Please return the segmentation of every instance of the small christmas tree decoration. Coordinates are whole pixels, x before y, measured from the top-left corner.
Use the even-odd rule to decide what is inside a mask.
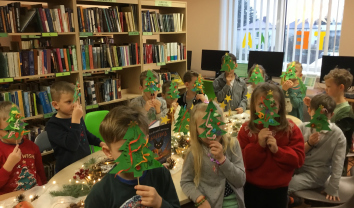
[[[250,78],[249,81],[250,82],[254,83],[256,85],[259,83],[265,82],[264,81],[263,77],[258,66],[258,63],[252,73]]]
[[[305,84],[303,83],[302,79],[298,77],[298,80],[300,88],[302,94],[302,98],[304,98],[306,96],[307,88]]]
[[[190,115],[188,111],[189,110],[185,108],[181,108],[179,112],[179,113],[175,127],[173,131],[176,133],[181,132],[185,134],[187,134],[189,130]]]
[[[77,81],[75,86],[74,101],[73,100],[74,103],[78,101],[77,100],[81,97],[80,88],[79,81]]]
[[[305,126],[308,127],[316,129],[317,132],[319,132],[323,130],[326,130],[331,131],[330,126],[329,128],[330,125],[328,121],[327,112],[328,114],[326,107],[325,109],[323,105],[320,105],[318,109],[316,110],[314,116],[313,114],[311,121],[310,119],[310,123]]]
[[[153,72],[150,70],[147,71],[147,76],[145,80],[147,82],[145,83],[146,89],[144,89],[144,92],[151,92],[149,93],[154,94],[155,91],[159,91],[160,89],[156,83],[156,78],[154,76]]]
[[[204,122],[201,126],[198,127],[205,129],[205,131],[201,134],[198,136],[202,138],[207,138],[211,140],[215,140],[217,136],[221,136],[227,133],[221,128],[220,127],[226,124],[216,118],[222,116],[217,113],[217,109],[213,102],[209,102],[206,111],[207,114],[202,118],[206,120],[205,124]]]
[[[203,80],[201,76],[202,75],[199,75],[197,80],[196,80],[194,84],[194,88],[191,90],[193,91],[197,93],[197,94],[199,93],[204,94],[204,91]]]
[[[275,107],[275,101],[273,97],[273,92],[270,90],[269,90],[265,99],[262,97],[261,96],[262,105],[261,109],[262,108],[260,112],[256,112],[256,114],[258,117],[259,118],[253,121],[258,124],[263,124],[264,128],[268,128],[270,126],[276,126],[280,124],[274,119],[277,117],[281,117],[274,111],[278,108]]]
[[[295,66],[295,62],[292,62],[287,69],[285,73],[284,73],[279,77],[283,78],[283,76],[285,81],[286,81],[290,79],[290,80],[293,79],[297,79]]]
[[[236,69],[236,64],[232,60],[228,53],[227,52],[224,56],[224,60],[222,64],[222,67],[220,71],[224,71],[229,72],[232,70]]]
[[[173,82],[171,82],[171,84],[169,88],[169,91],[167,92],[168,94],[168,98],[172,99],[176,99],[180,98],[179,91],[178,92],[178,87],[177,83]]]
[[[8,124],[8,125],[4,130],[9,132],[2,138],[5,139],[12,139],[19,140],[23,137],[22,136],[27,134],[30,132],[25,130],[25,126],[29,125],[28,124],[23,122],[22,120],[23,118],[19,112],[17,106],[14,104],[13,104],[9,114],[10,116],[8,120],[6,121]]]
[[[148,139],[145,139],[145,135],[140,128],[136,122],[131,121],[128,129],[123,139],[127,141],[123,144],[119,150],[123,153],[114,161],[118,163],[110,172],[112,174],[119,174],[123,172],[134,173],[134,177],[141,177],[144,171],[155,168],[162,167],[161,163],[154,159],[155,157],[154,153],[149,149],[150,143],[149,145]]]

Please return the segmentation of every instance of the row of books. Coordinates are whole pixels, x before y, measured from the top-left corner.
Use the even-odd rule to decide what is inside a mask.
[[[130,6],[121,7],[115,6],[108,8],[97,8],[99,7],[91,8],[84,8],[80,6],[77,8],[79,28],[80,32],[123,32],[138,31],[137,5],[128,5]]]
[[[0,7],[0,32],[13,33],[17,33],[24,32],[29,25],[33,23],[35,24],[36,32],[73,32],[74,30],[73,13],[72,9],[63,7],[65,5],[58,5],[51,9],[46,8],[42,8],[42,4],[32,5],[30,10],[26,7],[21,7],[20,2],[15,2],[9,4],[5,6]]]
[[[130,43],[130,44],[119,46],[107,44],[94,44],[96,45],[87,44],[81,45],[81,49],[82,61],[83,70],[92,69],[104,68],[113,67],[124,66],[135,65],[140,63],[139,58],[140,48],[137,43]]]
[[[51,43],[50,39],[34,39],[26,41],[21,41],[21,50],[26,50],[38,48],[45,48],[50,47]],[[13,43],[20,44],[19,42],[11,42]]]
[[[27,135],[26,135],[29,140],[33,142],[34,142],[37,136],[45,130],[45,126],[43,125],[30,125],[26,126],[26,129],[30,131],[31,132]]]
[[[86,105],[91,105],[99,103],[106,102],[122,98],[121,87],[121,76],[117,74],[117,78],[115,78],[103,79],[97,82],[90,80],[84,82],[85,93],[85,97]]]
[[[142,11],[142,26],[143,32],[181,32],[183,27],[183,21],[184,15],[183,13],[163,14],[158,13],[154,11],[149,12],[151,11],[145,10],[147,11]]]
[[[143,44],[144,64],[165,62],[165,63],[173,61],[181,60],[185,60],[186,58],[186,49],[185,44],[176,42],[168,43],[157,42],[156,44],[151,44],[145,43]]]

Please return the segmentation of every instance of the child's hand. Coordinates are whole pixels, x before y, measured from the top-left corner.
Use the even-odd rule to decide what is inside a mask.
[[[234,109],[236,110],[238,114],[244,113],[243,112],[243,108],[238,108]]]
[[[209,147],[212,155],[213,154],[215,158],[215,159],[219,161],[219,162],[223,162],[225,158],[224,154],[223,153],[223,148],[220,142],[216,141],[211,141]]]
[[[207,200],[206,200],[197,208],[211,208],[211,206]]]
[[[141,196],[141,204],[148,207],[159,208],[160,208],[162,204],[162,200],[161,196],[157,193],[155,188],[148,186],[141,185],[137,185],[136,187],[135,185],[136,193],[136,194]]]
[[[266,138],[272,136],[272,132],[268,130],[270,129],[267,128],[265,128],[261,130],[258,135],[258,141],[261,147],[262,146],[264,149],[266,146]]]
[[[161,111],[160,106],[161,108],[161,104],[162,105],[160,101],[156,99],[153,99],[152,102],[157,114],[159,114]]]
[[[326,195],[326,199],[336,201],[340,201],[340,199],[337,195],[337,198],[336,196],[332,196],[328,194],[324,191],[320,192],[325,195]]]
[[[310,106],[311,98],[307,97],[306,96],[303,100],[303,101],[306,106]]]
[[[316,145],[319,141],[320,140],[319,137],[319,132],[317,132],[312,134],[311,134],[308,141],[311,146]]]
[[[236,78],[235,77],[233,73],[231,74],[226,77],[226,81],[227,83],[226,84],[230,86],[232,81]]]
[[[178,103],[177,102],[173,102],[172,105],[175,111],[178,107]]]
[[[282,86],[282,88],[284,91],[288,91],[289,89],[289,88],[293,87],[293,82],[290,80],[288,80],[284,82]]]
[[[80,119],[82,118],[83,114],[82,105],[77,102],[74,105],[74,109],[72,115],[72,123],[75,123],[80,124]]]
[[[197,94],[196,96],[196,100],[201,100],[203,102],[207,101],[206,97],[202,94]]]
[[[14,166],[21,160],[22,154],[18,144],[17,144],[14,149],[9,155],[4,165],[5,166],[3,166],[6,171],[11,172]]]
[[[275,154],[276,152],[277,154],[278,148],[276,139],[272,136],[270,137],[268,137],[267,142],[267,144],[271,152]]]
[[[150,109],[151,108],[155,107],[154,106],[152,100],[148,100],[147,102],[146,100],[146,103],[144,107],[144,109],[148,112]]]

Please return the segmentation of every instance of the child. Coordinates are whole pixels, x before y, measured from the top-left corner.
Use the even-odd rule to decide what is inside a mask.
[[[303,137],[301,131],[292,121],[286,119],[285,104],[284,94],[280,88],[273,84],[265,83],[261,83],[254,90],[251,98],[250,121],[243,124],[238,134],[238,138],[242,151],[245,164],[246,174],[246,183],[244,188],[245,192],[245,203],[247,208],[261,208],[266,207],[279,208],[283,208],[287,206],[287,199],[288,185],[295,169],[301,167],[305,159]],[[263,128],[263,124],[257,124],[254,122],[257,118],[255,113],[260,111],[264,108],[263,99],[269,92],[273,93],[276,110],[274,112],[281,116],[275,119],[280,123],[277,127]]]
[[[160,118],[165,117],[168,111],[167,107],[166,102],[163,98],[157,97],[157,91],[156,91],[152,94],[149,92],[144,92],[145,88],[146,90],[146,85],[147,71],[143,71],[140,75],[140,86],[139,88],[143,94],[143,95],[132,100],[130,104],[133,106],[139,107],[144,109],[148,116],[149,122],[150,123],[156,120],[160,120]],[[156,80],[154,81],[157,82],[158,74],[157,76],[156,72],[152,71],[153,75]]]
[[[324,191],[326,192],[327,196],[326,198],[330,200],[339,201],[338,192],[339,181],[341,177],[346,149],[346,139],[341,130],[334,123],[330,123],[329,127],[332,131],[321,131],[320,133],[311,128],[306,126],[308,122],[301,124],[299,127],[304,137],[305,145],[305,151],[306,155],[304,164],[301,168],[296,170],[294,175],[289,185],[289,195],[299,190],[320,188],[325,187],[325,183],[330,175],[331,175],[329,182]],[[325,94],[318,94],[311,100],[310,109],[310,115],[314,117],[315,111],[322,105],[324,108],[327,116],[329,120],[333,114],[336,104],[334,100],[329,96]]]
[[[140,185],[138,185],[138,180],[134,176],[133,172],[129,173],[125,172],[119,173],[115,177],[115,174],[106,174],[99,183],[95,184],[86,199],[85,204],[85,208],[95,208],[99,207],[104,208],[120,207],[125,202],[131,202],[136,198],[140,201],[143,207],[164,208],[180,207],[179,200],[169,171],[163,167],[144,171],[143,176],[139,178]],[[144,134],[147,134],[149,129],[148,124],[148,120],[144,114],[135,108],[124,106],[118,106],[110,111],[102,122],[99,131],[108,146],[103,147],[103,151],[108,158],[115,160],[121,155],[120,147],[127,141],[122,138],[126,135],[130,122],[136,122]]]
[[[241,150],[237,140],[229,137],[225,135],[216,137],[216,141],[212,141],[206,138],[201,139],[198,135],[206,130],[199,127],[206,121],[202,119],[206,114],[207,104],[198,104],[192,109],[191,113],[190,130],[191,146],[184,161],[180,184],[183,191],[196,205],[196,207],[233,207],[244,208],[243,191],[243,186],[245,182],[245,174]],[[216,113],[223,115],[222,111],[219,107]],[[221,121],[224,119],[221,115]]]
[[[306,95],[303,95],[300,88],[300,84],[298,79],[289,79],[282,84],[282,89],[284,90],[286,102],[286,108],[288,109],[289,115],[295,116],[301,120],[303,120],[303,97]],[[302,79],[303,74],[302,73],[302,65],[299,61],[295,61],[295,72],[296,76],[300,79]],[[292,63],[292,62],[287,65],[288,68]],[[290,102],[286,101],[289,100]]]
[[[75,90],[73,84],[64,81],[60,81],[53,84],[51,88],[52,104],[57,111],[57,113],[53,115],[47,123],[45,129],[47,132],[50,143],[54,150],[54,154],[56,159],[55,171],[57,172],[69,165],[89,155],[91,152],[89,145],[101,146],[102,148],[106,144],[88,131],[82,118],[83,114],[82,106],[78,102],[73,104]]]
[[[167,112],[168,118],[172,123],[172,115],[174,115],[177,110],[179,106],[177,102],[178,98],[174,99],[169,98],[168,92],[171,85],[171,81],[167,81],[163,84],[162,89],[162,98],[165,99],[165,100],[167,104],[168,114]],[[173,107],[173,111],[169,110]],[[173,118],[176,119],[176,117]]]
[[[256,85],[253,81],[247,88],[248,94],[252,95],[254,88],[255,90]],[[263,78],[263,80],[266,80],[266,72],[263,66],[262,65],[258,65],[258,67],[260,70],[261,74]],[[253,71],[256,67],[257,64],[254,64],[250,69],[248,73],[248,78],[249,80],[252,75]],[[248,109],[250,106],[250,96],[247,101],[248,105],[247,106]]]
[[[3,139],[7,134],[8,132],[4,130],[8,125],[7,121],[9,118],[10,112],[13,104],[8,101],[0,102],[0,134],[1,138],[0,147],[0,195],[11,192],[21,190],[27,190],[38,184],[39,185],[46,184],[47,180],[45,174],[42,162],[42,158],[38,146],[31,141],[21,138],[20,140],[10,139]]]
[[[245,82],[237,76],[234,72],[234,69],[229,72],[226,71],[216,78],[213,84],[214,89],[217,100],[220,103],[224,102],[224,100],[226,96],[227,95],[231,96],[232,100],[231,101],[231,110],[235,110],[238,114],[245,112],[247,105],[247,98],[246,96],[247,92],[247,88]],[[230,53],[228,55],[230,56],[232,61],[236,64],[236,68],[237,66],[236,59],[235,55],[234,55]],[[222,58],[222,63],[224,63],[225,54]],[[228,104],[224,111],[228,110],[229,106]]]
[[[208,103],[208,99],[206,95],[204,94],[198,94],[191,90],[194,88],[194,84],[198,78],[199,74],[193,71],[188,71],[184,74],[183,79],[183,81],[185,85],[187,90],[186,91],[178,100],[178,104],[182,107],[186,107],[186,109],[190,109],[192,106],[193,105],[194,106],[199,103]]]

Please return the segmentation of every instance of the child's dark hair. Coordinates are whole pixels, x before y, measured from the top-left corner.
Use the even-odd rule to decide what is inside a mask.
[[[109,112],[101,123],[99,129],[100,134],[108,146],[113,143],[120,141],[125,135],[129,127],[130,122],[136,122],[144,134],[147,135],[149,130],[148,124],[148,120],[144,113],[138,109],[134,107],[128,106],[118,106],[109,111]]]
[[[280,117],[276,118],[276,120],[280,123],[276,128],[277,131],[289,131],[289,123],[286,117],[285,101],[285,97],[283,92],[280,87],[276,86],[276,85],[265,82],[257,85],[252,94],[251,99],[250,112],[250,116],[249,127],[252,132],[257,133],[260,131],[257,127],[257,124],[254,123],[254,120],[256,120],[256,112],[257,98],[260,94],[264,96],[265,97],[270,90],[273,92],[273,96],[275,100],[278,100],[279,104],[279,108],[278,113]]]
[[[70,93],[74,94],[75,92],[75,86],[71,83],[64,81],[59,81],[57,82],[56,82],[52,85],[50,90],[52,99],[54,101],[60,101],[61,94],[64,93]]]
[[[166,94],[168,92],[169,88],[170,87],[172,82],[171,81],[167,81],[163,83],[162,88],[162,94]]]
[[[310,105],[310,109],[312,110],[316,110],[321,106],[319,105],[325,106],[323,107],[327,109],[328,114],[332,114],[333,113],[335,108],[336,108],[336,103],[333,98],[326,94],[319,94],[315,96],[311,99]]]
[[[266,72],[263,66],[262,65],[258,65],[258,67],[262,72],[264,80],[265,78],[266,80]],[[255,64],[249,69],[248,74],[248,78],[250,78],[252,74],[252,73],[255,68],[257,64]]]
[[[183,78],[183,82],[191,82],[191,81],[193,77],[197,77],[200,75],[196,72],[192,71],[188,71],[184,74]]]
[[[348,92],[346,91],[351,87],[353,80],[353,76],[348,70],[344,69],[334,68],[336,69],[331,70],[328,74],[324,76],[324,80],[331,79],[333,79],[336,84],[338,86],[342,84],[344,85],[344,92]]]
[[[144,86],[143,85],[144,80],[147,78],[147,71],[143,71],[142,73],[141,71],[140,78],[140,86]],[[158,75],[155,71],[151,70],[151,72],[152,72],[154,76],[153,76],[156,80],[158,77]]]
[[[232,61],[235,61],[233,62],[237,63],[237,59],[235,55],[231,53],[228,53],[228,54]],[[222,56],[221,61],[222,65],[224,62],[225,56],[226,55]]]

